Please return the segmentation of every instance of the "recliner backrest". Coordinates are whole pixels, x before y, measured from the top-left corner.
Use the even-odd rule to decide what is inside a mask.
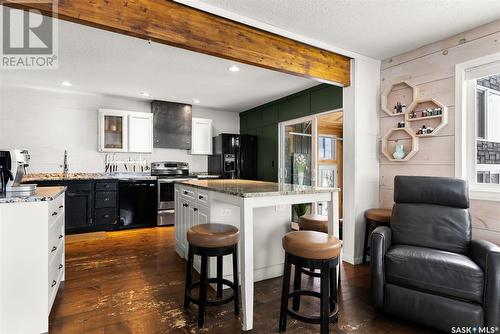
[[[407,176],[396,176],[394,182],[394,206],[391,219],[391,228],[393,232],[393,243],[431,248],[464,254],[469,253],[469,245],[471,238],[471,222],[468,210],[469,205],[468,190],[466,182],[459,179],[439,177]]]

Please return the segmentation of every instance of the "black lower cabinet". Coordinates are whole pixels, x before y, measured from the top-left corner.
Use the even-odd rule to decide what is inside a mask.
[[[106,180],[102,181],[90,180],[66,180],[48,181],[42,180],[40,181],[30,181],[30,183],[35,183],[39,186],[67,186],[65,199],[66,205],[65,216],[66,234],[70,234],[97,231],[103,231],[116,230],[118,227],[118,180]]]
[[[68,187],[65,200],[66,202],[66,233],[82,231],[92,228],[93,226],[92,211],[93,213],[92,193],[75,193],[71,192]]]

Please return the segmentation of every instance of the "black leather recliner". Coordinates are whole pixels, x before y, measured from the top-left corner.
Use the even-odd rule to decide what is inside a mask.
[[[375,307],[387,313],[425,324],[449,332],[455,326],[485,326],[500,327],[500,247],[484,240],[471,240],[471,219],[468,211],[469,201],[466,181],[451,178],[408,176],[395,176],[394,203],[390,227],[377,227],[371,235],[371,275],[373,300]]]

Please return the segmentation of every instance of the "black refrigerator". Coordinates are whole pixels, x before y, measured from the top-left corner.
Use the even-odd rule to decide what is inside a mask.
[[[225,179],[242,179],[257,180],[257,137],[250,135],[227,134],[223,133],[213,138],[213,155],[209,156],[208,163],[208,172],[211,174],[216,174]]]

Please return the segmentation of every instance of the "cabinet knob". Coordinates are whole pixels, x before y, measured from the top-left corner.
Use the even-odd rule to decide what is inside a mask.
[[[53,212],[52,215],[52,216],[56,216],[58,213],[57,212]]]
[[[60,264],[58,269],[62,269],[63,268],[63,264]]]
[[[105,214],[103,217],[107,219],[108,217],[109,219],[109,214]]]
[[[190,193],[188,191],[184,191],[184,194],[187,195]]]
[[[109,201],[109,199],[110,198],[106,197],[105,196],[104,201]]]
[[[61,233],[58,238],[59,239],[63,238],[63,235]]]
[[[59,208],[61,209],[65,206],[62,205],[60,205]]]
[[[204,197],[201,195],[199,195],[199,199],[203,199]]]
[[[197,208],[193,208],[193,212],[194,210],[195,212],[199,210]]]
[[[52,287],[53,287],[58,283],[54,280],[53,280],[51,286]]]
[[[183,207],[188,207],[189,205],[185,203],[183,203]]]
[[[51,252],[53,252],[57,250],[57,247],[55,246],[53,246],[51,250]]]

